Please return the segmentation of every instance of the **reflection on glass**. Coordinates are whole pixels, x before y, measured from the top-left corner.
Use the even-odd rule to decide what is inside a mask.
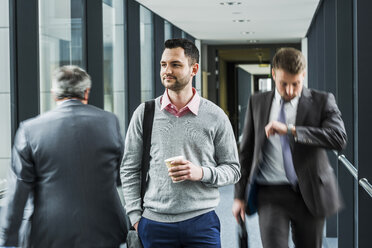
[[[11,110],[10,89],[10,58],[9,53],[10,49],[9,42],[9,1],[0,1],[0,69],[0,137],[0,181],[4,182],[3,179],[6,178],[8,168],[9,168],[11,153]],[[0,193],[2,190],[6,185],[3,183],[0,186]]]
[[[55,106],[54,100],[50,90],[51,88],[51,80],[55,69],[63,65],[72,64],[85,68],[83,56],[83,12],[83,0],[39,0],[39,27],[40,71],[40,112],[42,113],[51,109]]]
[[[171,39],[173,38],[172,25],[172,24],[167,21],[164,21],[164,41],[169,40],[167,39]]]
[[[119,120],[123,137],[125,136],[126,111],[126,103],[125,99],[126,89],[126,81],[125,60],[126,56],[125,41],[125,24],[124,22],[125,18],[124,13],[125,1],[121,0],[103,0],[103,35],[104,49],[103,53],[104,57],[103,69],[104,77],[104,109],[116,114]]]
[[[186,34],[183,30],[181,34],[182,38],[187,38],[186,35]]]
[[[153,28],[152,13],[147,9],[141,6],[140,9],[140,26],[141,60],[141,101],[143,102],[148,100],[154,98],[154,77],[153,73],[154,69],[153,68],[154,64],[153,51]]]

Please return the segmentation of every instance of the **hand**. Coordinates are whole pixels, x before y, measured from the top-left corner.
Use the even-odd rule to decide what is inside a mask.
[[[283,135],[287,134],[287,125],[284,124],[278,121],[270,121],[265,127],[265,132],[268,139],[271,135],[280,134],[278,135]]]
[[[176,165],[171,167],[168,170],[169,174],[174,182],[185,180],[195,181],[199,181],[202,179],[203,175],[203,171],[201,167],[194,164],[187,160],[177,159],[179,160],[176,160],[172,161],[171,165]]]
[[[238,215],[240,214],[241,217],[244,222],[245,218],[245,204],[243,200],[239,199],[234,199],[233,205],[232,207],[232,211],[233,215],[235,218],[238,224],[239,224]]]
[[[138,233],[138,226],[139,222],[140,221],[136,222],[133,226]]]
[[[233,208],[232,206],[232,211],[237,223],[239,224],[239,220],[238,218],[239,214],[243,221],[245,220],[245,204],[243,200],[239,199],[234,199]]]

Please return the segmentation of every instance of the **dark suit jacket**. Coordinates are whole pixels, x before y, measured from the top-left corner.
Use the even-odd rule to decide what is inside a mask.
[[[29,195],[33,195],[34,211],[31,218],[31,225],[29,247],[116,247],[125,242],[127,232],[125,220],[125,213],[120,201],[116,187],[117,169],[121,161],[123,150],[123,144],[118,121],[115,115],[92,106],[83,104],[75,99],[63,103],[55,109],[39,116],[21,123],[17,132],[12,153],[12,159],[6,204],[2,212],[0,235],[0,245],[16,246],[18,241],[18,232],[24,212],[24,207]]]
[[[291,148],[294,166],[298,179],[299,188],[303,198],[308,208],[313,215],[323,217],[335,213],[341,206],[341,202],[337,188],[336,180],[332,169],[329,164],[326,149],[342,150],[346,145],[346,134],[340,111],[337,106],[333,95],[329,93],[303,88],[301,96],[299,100],[295,125],[297,136],[297,140],[291,139]],[[262,150],[266,137],[264,127],[268,124],[272,101],[274,96],[274,91],[256,94],[251,96],[247,111],[240,150],[240,160],[242,171],[242,176],[239,182],[235,186],[235,198],[242,199],[247,198],[247,186],[252,184],[257,172],[258,166],[262,159]]]

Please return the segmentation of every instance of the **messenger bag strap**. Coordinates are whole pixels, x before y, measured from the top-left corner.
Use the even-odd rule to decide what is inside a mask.
[[[148,174],[150,159],[151,137],[154,117],[155,105],[155,100],[145,101],[145,109],[143,119],[143,126],[142,124],[143,130],[143,134],[142,138],[143,142],[143,146],[141,174],[141,205],[143,208],[143,201],[147,185],[148,178]]]

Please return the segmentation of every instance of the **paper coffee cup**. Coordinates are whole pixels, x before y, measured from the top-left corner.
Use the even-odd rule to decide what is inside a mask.
[[[164,161],[168,169],[169,168],[170,168],[174,166],[179,166],[176,164],[170,164],[175,160],[184,160],[184,156],[174,156],[176,157],[172,157],[165,160]],[[172,179],[172,182],[175,183],[183,182],[185,180],[177,181],[173,181],[173,177]]]

